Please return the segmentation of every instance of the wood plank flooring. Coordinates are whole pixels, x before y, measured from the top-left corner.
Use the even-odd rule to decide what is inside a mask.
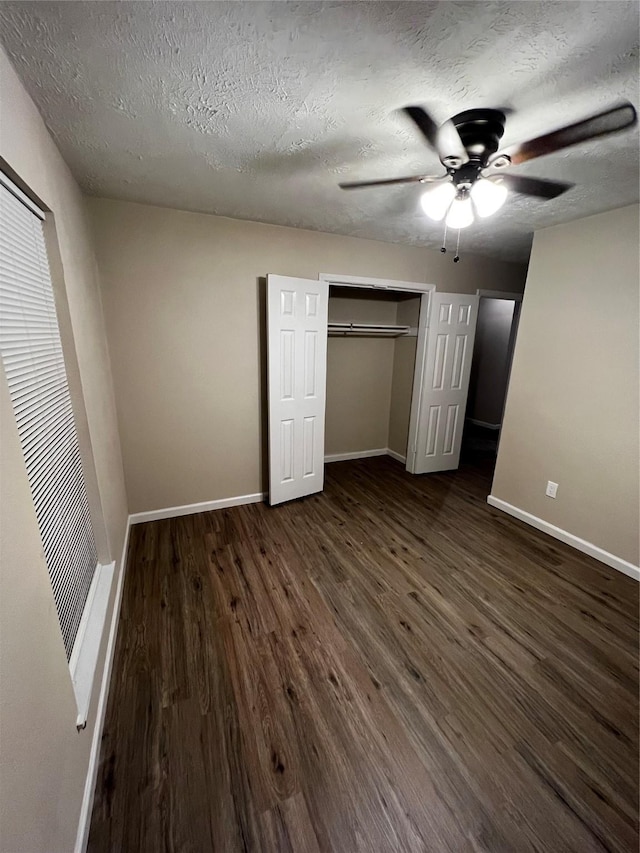
[[[638,851],[638,585],[630,579],[487,506],[488,470],[473,464],[453,473],[411,478],[398,463],[384,457],[329,465],[324,494],[275,509],[259,504],[135,526],[132,530],[122,610],[89,843],[89,851],[159,851],[301,853],[386,853],[404,851],[523,853],[530,851]]]

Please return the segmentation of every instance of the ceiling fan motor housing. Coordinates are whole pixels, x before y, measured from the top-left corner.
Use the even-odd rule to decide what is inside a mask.
[[[459,113],[451,119],[469,156],[470,163],[480,168],[485,168],[490,157],[497,151],[504,132],[505,116],[501,111],[493,109],[474,109]]]

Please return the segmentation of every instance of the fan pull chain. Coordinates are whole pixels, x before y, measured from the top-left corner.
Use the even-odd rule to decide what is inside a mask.
[[[440,251],[442,253],[446,253],[447,249],[446,248],[447,226],[446,222],[445,222],[443,239],[443,243],[441,248]]]
[[[443,238],[443,242],[439,252],[444,253],[447,253],[446,242],[448,230],[446,222],[445,223]],[[460,260],[459,254],[460,236],[460,229],[458,229],[457,237],[456,242],[456,253],[454,259],[453,258],[454,263],[458,263]]]

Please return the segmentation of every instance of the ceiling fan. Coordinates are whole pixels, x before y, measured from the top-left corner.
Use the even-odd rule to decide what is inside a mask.
[[[411,183],[432,184],[421,200],[424,212],[436,221],[445,219],[446,228],[461,229],[474,222],[474,213],[481,217],[490,216],[500,208],[506,199],[509,190],[545,200],[554,199],[571,188],[573,184],[503,173],[508,168],[585,141],[629,128],[637,122],[635,106],[626,101],[591,117],[499,151],[500,140],[503,136],[506,117],[502,111],[495,109],[473,109],[459,113],[439,126],[421,106],[406,106],[403,111],[415,124],[429,144],[437,153],[446,173],[440,176],[420,175],[379,180],[339,183],[340,188],[347,190],[367,187]]]

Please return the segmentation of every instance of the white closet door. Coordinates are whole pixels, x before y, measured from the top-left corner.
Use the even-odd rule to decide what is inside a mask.
[[[478,296],[436,292],[432,292],[426,353],[422,374],[420,406],[413,473],[424,473],[456,469],[459,461],[478,310]]]
[[[328,282],[269,275],[267,281],[269,448],[269,503],[273,505],[322,491],[324,477],[324,429],[325,425]]]

